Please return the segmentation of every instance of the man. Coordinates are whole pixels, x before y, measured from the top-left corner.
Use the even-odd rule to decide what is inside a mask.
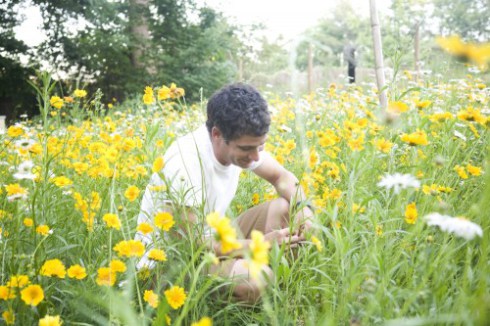
[[[313,214],[309,206],[305,204],[305,196],[296,177],[282,166],[270,155],[263,150],[270,124],[270,116],[266,102],[257,90],[249,85],[239,83],[225,86],[211,97],[207,105],[207,119],[206,124],[193,132],[177,139],[168,149],[164,156],[165,165],[160,174],[154,174],[143,198],[138,223],[148,222],[157,211],[168,210],[177,207],[185,207],[187,220],[195,224],[205,224],[196,217],[216,211],[225,216],[238,187],[241,170],[247,170],[266,180],[274,186],[280,197],[252,208],[237,217],[236,224],[243,237],[240,241],[244,250],[248,247],[252,230],[258,230],[265,234],[265,240],[280,244],[287,243],[293,246],[304,239],[299,227],[309,227],[311,218]],[[261,283],[248,278],[249,271],[245,260],[237,253],[231,253],[232,258],[223,261],[211,271],[224,277],[232,277],[235,283],[234,294],[239,300],[254,303],[260,296]],[[210,241],[210,245],[218,257],[223,256],[218,245]],[[166,184],[167,192],[159,194],[150,190]],[[295,232],[291,234],[289,224],[294,223],[298,228]],[[210,230],[203,225],[205,237],[210,238]],[[298,212],[292,221],[289,216],[289,211]],[[138,233],[137,237],[148,243],[148,239]],[[272,277],[271,269],[264,268],[265,273]]]

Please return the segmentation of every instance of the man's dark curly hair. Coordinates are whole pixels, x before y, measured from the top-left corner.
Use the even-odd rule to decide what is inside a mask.
[[[207,116],[206,127],[210,133],[213,126],[217,127],[221,132],[226,141],[235,140],[245,135],[252,136],[263,136],[269,131],[270,117],[266,101],[255,88],[249,85],[241,83],[234,83],[226,86],[214,93],[207,103]]]

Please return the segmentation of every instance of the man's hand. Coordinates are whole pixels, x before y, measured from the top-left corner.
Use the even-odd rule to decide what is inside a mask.
[[[289,228],[282,228],[284,229],[275,230],[268,233],[264,236],[264,239],[272,243],[276,243],[280,246],[283,244],[289,245],[290,247],[294,247],[298,246],[299,242],[303,241],[305,240],[304,236],[296,234],[291,233]]]
[[[311,230],[313,225],[314,215],[313,211],[307,206],[305,206],[297,212],[295,216],[295,223],[298,225],[299,235],[303,235]]]

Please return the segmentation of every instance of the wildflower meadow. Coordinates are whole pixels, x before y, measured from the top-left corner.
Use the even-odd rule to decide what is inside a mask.
[[[316,220],[305,242],[295,248],[267,244],[260,233],[254,233],[248,258],[253,272],[268,263],[275,276],[267,281],[261,301],[253,307],[232,301],[229,281],[206,273],[217,259],[208,247],[196,241],[195,231],[185,224],[184,213],[158,213],[149,224],[136,225],[140,201],[151,176],[164,166],[162,155],[175,138],[204,124],[206,102],[186,104],[185,90],[175,85],[142,85],[139,97],[122,103],[101,103],[101,94],[74,89],[64,96],[56,92],[55,83],[46,73],[32,82],[38,93],[41,116],[23,118],[0,135],[0,301],[1,325],[422,325],[485,325],[490,319],[490,262],[489,241],[490,182],[488,159],[490,87],[476,76],[451,80],[416,80],[407,74],[389,88],[389,108],[385,111],[379,107],[375,85],[330,84],[302,97],[264,91],[273,118],[265,150],[298,176],[314,209]],[[198,219],[215,229],[224,249],[236,249],[232,219],[245,209],[275,197],[275,190],[249,172],[242,172],[240,187],[227,217],[201,214]],[[153,237],[153,247],[146,246],[135,237],[137,231]],[[152,266],[137,266],[144,255]],[[157,186],[152,190],[166,192],[166,186]]]

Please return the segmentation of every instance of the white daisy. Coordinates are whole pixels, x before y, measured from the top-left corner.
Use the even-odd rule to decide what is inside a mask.
[[[483,231],[481,227],[477,224],[463,218],[457,217],[453,217],[436,213],[432,213],[424,217],[424,218],[429,226],[438,226],[441,230],[449,233],[453,233],[457,236],[465,238],[466,240],[470,240],[477,236],[482,237]]]
[[[34,180],[36,177],[36,175],[32,173],[32,169],[34,166],[33,162],[29,160],[21,162],[17,168],[17,172],[12,175],[16,179],[23,179]]]
[[[399,193],[400,189],[404,189],[409,187],[418,188],[420,187],[420,181],[413,176],[409,174],[404,174],[396,173],[392,175],[385,175],[377,185],[380,187],[384,187],[388,189],[394,188],[394,192],[397,194]]]

